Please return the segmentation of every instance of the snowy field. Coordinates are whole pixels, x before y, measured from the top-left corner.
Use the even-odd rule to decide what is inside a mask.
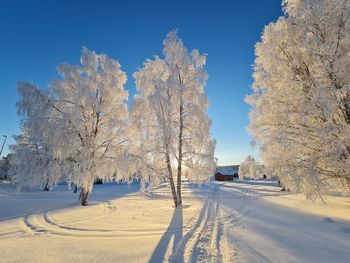
[[[52,192],[41,192],[35,191],[23,193],[16,192],[7,184],[0,185],[0,262],[169,262],[338,262],[350,262],[350,199],[339,197],[330,197],[326,205],[316,204],[304,201],[300,196],[283,193],[272,182],[220,182],[200,187],[189,184],[184,185],[184,207],[174,210],[168,188],[164,186],[156,189],[150,194],[140,193],[138,184],[126,185],[107,184],[96,185],[91,196],[89,206],[81,207],[77,200],[77,194],[67,191],[65,186],[59,186]]]

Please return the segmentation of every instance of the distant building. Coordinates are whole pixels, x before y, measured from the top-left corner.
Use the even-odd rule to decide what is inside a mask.
[[[230,166],[218,166],[215,173],[215,180],[218,181],[223,181],[234,180],[234,178],[238,178],[238,173],[239,165],[232,165]]]

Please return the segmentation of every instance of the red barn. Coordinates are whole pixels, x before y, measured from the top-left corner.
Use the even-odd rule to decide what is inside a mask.
[[[234,180],[235,177],[238,177],[238,170],[239,166],[237,165],[232,165],[230,166],[218,166],[216,170],[215,176],[215,180],[218,181],[225,181]]]
[[[218,181],[224,181],[233,180],[234,176],[233,175],[229,175],[221,174],[220,172],[216,172],[215,175],[215,180]]]

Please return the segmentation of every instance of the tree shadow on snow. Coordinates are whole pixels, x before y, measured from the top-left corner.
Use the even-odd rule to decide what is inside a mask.
[[[152,263],[163,262],[165,258],[166,252],[170,243],[173,237],[173,245],[171,255],[169,259],[170,262],[175,262],[180,263],[184,262],[183,251],[177,250],[177,246],[178,247],[183,237],[183,208],[184,207],[180,206],[175,208],[171,221],[167,229],[161,238],[155,249],[152,254],[151,258],[148,263]]]
[[[0,208],[0,222],[23,217],[25,218],[31,215],[50,212],[70,208],[81,207],[80,201],[78,200],[79,192],[74,194],[73,189],[68,190],[66,185],[59,185],[52,190],[54,191],[45,192],[41,190],[34,190],[26,192],[11,191],[8,189],[5,191],[0,192],[1,199]],[[110,201],[139,191],[140,187],[139,183],[133,183],[129,184],[123,183],[105,183],[101,185],[95,185],[93,190],[89,198],[89,207]]]

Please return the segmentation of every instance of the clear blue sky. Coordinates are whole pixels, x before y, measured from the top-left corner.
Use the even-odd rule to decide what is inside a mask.
[[[53,78],[57,77],[56,65],[63,62],[78,64],[82,46],[85,46],[100,53],[105,53],[120,62],[129,79],[126,87],[131,95],[135,93],[132,75],[142,64],[146,58],[151,58],[155,55],[161,55],[163,39],[170,30],[178,28],[180,36],[189,50],[196,48],[208,55],[206,68],[209,75],[207,90],[210,102],[209,115],[213,122],[212,132],[217,141],[216,155],[219,159],[219,164],[238,164],[250,153],[258,158],[257,150],[250,146],[251,139],[247,132],[249,106],[244,103],[244,96],[250,93],[252,66],[254,59],[254,45],[259,39],[264,26],[282,15],[280,0],[219,1],[181,0],[138,1],[132,0],[110,1],[57,1],[1,0],[0,8],[0,134],[18,134],[19,128],[15,105],[17,100],[16,81],[30,81],[45,88]],[[5,148],[3,155],[7,153],[9,144],[13,143],[11,137]]]

